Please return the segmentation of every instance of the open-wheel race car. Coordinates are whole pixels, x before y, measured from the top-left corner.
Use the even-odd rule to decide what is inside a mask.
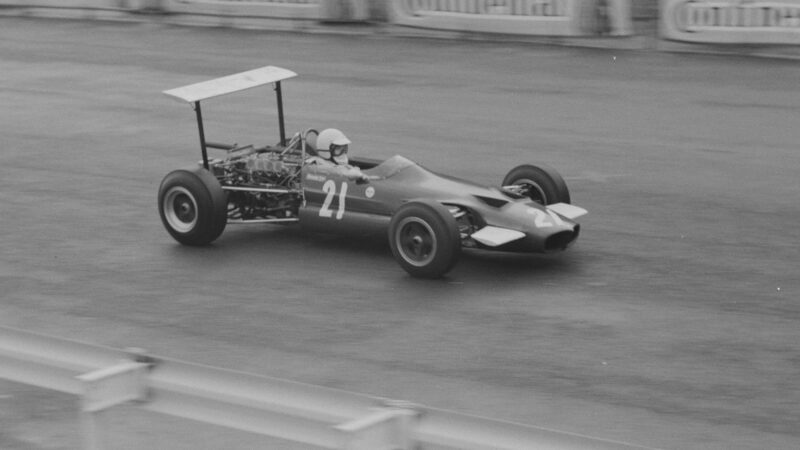
[[[193,246],[207,245],[219,237],[228,223],[297,223],[310,232],[358,234],[386,233],[394,258],[412,277],[439,278],[455,267],[463,248],[516,252],[554,252],[564,250],[578,238],[580,227],[575,220],[588,211],[570,204],[570,196],[565,180],[553,169],[544,165],[519,165],[505,176],[500,187],[486,187],[467,181],[435,173],[402,156],[394,156],[383,161],[360,157],[350,157],[347,172],[333,164],[320,164],[318,144],[320,133],[313,129],[303,130],[286,139],[281,82],[297,75],[292,71],[274,65],[164,91],[166,95],[192,104],[197,118],[202,159],[198,164],[170,172],[163,180],[158,191],[158,208],[163,225],[172,237],[182,244]],[[263,85],[273,85],[277,100],[279,142],[261,147],[208,142],[205,137],[200,101]],[[221,149],[220,158],[209,158],[207,148]]]

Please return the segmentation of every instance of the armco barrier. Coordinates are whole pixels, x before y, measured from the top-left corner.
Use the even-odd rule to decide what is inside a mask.
[[[661,13],[660,28],[664,38],[679,41],[710,44],[764,44],[779,45],[790,44],[795,45],[800,44],[800,0],[739,1],[725,0],[661,0]]]
[[[109,8],[120,9],[124,9],[120,1],[98,0],[62,0],[58,1],[50,0],[3,0],[0,5],[5,6],[34,7],[68,8],[81,9],[104,9]]]
[[[186,14],[218,17],[222,18],[229,17],[259,18],[299,20],[324,20],[323,11],[320,5],[320,1],[334,1],[332,0],[266,0],[246,1],[224,0],[161,0],[163,10],[171,14]]]
[[[142,350],[126,351],[71,341],[14,329],[0,327],[0,377],[17,382],[81,396],[85,447],[89,449],[101,449],[105,440],[99,415],[105,409],[124,402],[132,402],[147,410],[331,449],[363,450],[420,449],[426,444],[459,449],[630,449],[642,447],[489,419],[290,381],[221,369],[164,358],[147,356]]]
[[[247,1],[233,0],[0,0],[0,7],[16,7],[28,11],[30,15],[41,16],[69,16],[66,12],[71,11],[82,17],[91,17],[92,12],[106,12],[98,17],[106,18],[111,13],[123,14],[128,13],[160,13],[170,19],[166,22],[187,23],[199,23],[224,26],[241,23],[246,25],[248,21],[258,24],[265,21],[326,21],[325,13],[335,14],[351,13],[344,5],[344,11],[321,8],[321,1],[342,2],[351,2],[357,0],[251,0]]]
[[[264,29],[287,29],[304,28],[313,23],[336,22],[364,22],[370,20],[369,0],[162,0],[0,0],[0,8],[5,8],[4,15],[15,15],[7,10],[17,9],[17,15],[41,17],[57,17],[93,19],[140,20],[156,20],[164,23],[188,25],[200,25]],[[140,13],[149,13],[145,17]]]
[[[631,10],[630,0],[420,0],[386,0],[390,3],[391,19],[394,24],[414,27],[453,31],[549,36],[583,36],[601,34],[620,36],[632,35]]]
[[[393,25],[444,31],[493,33],[508,35],[569,37],[598,35],[629,36],[633,34],[631,15],[631,0],[246,0],[0,0],[0,6],[26,8],[30,15],[45,16],[72,11],[77,14],[82,10],[92,17],[91,11],[105,11],[97,18],[107,18],[111,12],[117,14],[145,12],[160,12],[165,23],[281,29],[303,27],[303,22],[363,22],[388,19]]]

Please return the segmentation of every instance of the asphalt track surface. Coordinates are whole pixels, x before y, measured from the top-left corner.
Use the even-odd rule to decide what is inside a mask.
[[[680,449],[800,448],[800,354],[798,350],[800,311],[800,183],[798,63],[775,60],[381,37],[283,33],[50,20],[1,19],[0,26],[0,125],[3,148],[0,154],[0,299],[0,324],[115,347],[139,346],[155,354],[653,447]],[[400,153],[436,171],[494,185],[516,164],[541,162],[558,168],[569,184],[575,203],[589,209],[578,244],[564,254],[547,257],[467,252],[449,277],[435,281],[412,280],[393,261],[386,242],[304,234],[292,227],[230,226],[216,243],[203,249],[176,245],[159,222],[155,200],[159,181],[169,171],[197,161],[199,154],[193,110],[159,94],[162,90],[269,64],[291,68],[301,76],[284,84],[288,130],[337,126],[354,141],[351,153],[378,158]],[[76,448],[80,442],[75,398],[5,382],[0,383],[0,448]],[[248,448],[265,443],[261,438],[147,414],[123,407],[110,415],[117,448]],[[206,102],[209,140],[263,144],[277,141],[273,94],[266,89]],[[270,448],[296,448],[283,442]]]

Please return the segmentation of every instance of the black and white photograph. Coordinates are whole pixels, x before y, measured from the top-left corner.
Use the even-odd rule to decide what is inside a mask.
[[[800,443],[800,0],[0,0],[0,442],[0,450],[537,450],[796,450]]]

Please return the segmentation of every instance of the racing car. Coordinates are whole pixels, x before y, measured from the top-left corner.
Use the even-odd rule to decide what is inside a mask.
[[[297,224],[310,232],[357,234],[381,233],[386,235],[394,258],[412,277],[439,278],[448,273],[458,261],[463,248],[513,252],[549,253],[564,250],[576,240],[581,230],[576,218],[588,213],[583,208],[570,204],[570,194],[564,179],[550,166],[525,164],[511,169],[498,187],[483,186],[464,180],[436,173],[399,154],[383,160],[352,156],[348,162],[366,175],[355,179],[327,167],[308,163],[317,153],[315,146],[319,133],[311,128],[296,132],[289,139],[285,131],[282,82],[296,76],[295,72],[274,65],[163,91],[166,95],[192,105],[196,115],[202,159],[197,164],[168,173],[161,182],[158,193],[158,207],[161,220],[168,233],[182,245],[203,246],[215,241],[229,224]],[[272,85],[276,95],[279,139],[277,143],[261,146],[219,143],[206,141],[200,101],[264,85]],[[220,151],[219,157],[209,157],[208,148]]]

